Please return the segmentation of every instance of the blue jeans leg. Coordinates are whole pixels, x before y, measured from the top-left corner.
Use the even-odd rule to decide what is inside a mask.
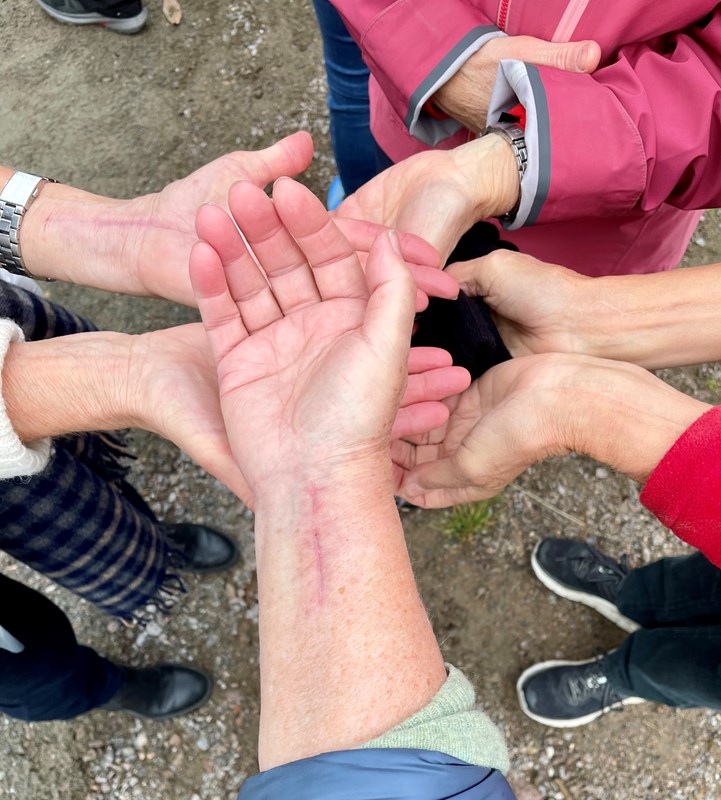
[[[328,87],[328,106],[330,114],[330,126],[331,142],[338,170],[346,195],[351,194],[378,173],[377,156],[377,146],[370,130],[370,115],[368,89],[369,71],[362,59],[360,50],[345,26],[340,16],[328,0],[313,0],[322,38]]]

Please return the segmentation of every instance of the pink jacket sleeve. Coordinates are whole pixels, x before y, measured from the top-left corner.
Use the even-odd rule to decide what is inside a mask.
[[[688,428],[671,448],[650,476],[640,496],[641,502],[681,539],[700,550],[710,561],[721,567],[721,406],[707,412]]]
[[[721,159],[721,7],[705,23],[680,33],[621,48],[616,60],[589,77],[512,61],[502,61],[491,104],[490,121],[520,100],[527,110],[527,145],[529,149],[529,168],[523,182],[521,205],[512,229],[529,224],[620,213],[635,208],[647,211],[666,203],[684,209],[702,209],[721,205],[721,181],[718,176]]]
[[[360,46],[364,60],[387,98],[412,135],[428,145],[435,145],[462,128],[462,124],[452,119],[437,120],[423,111],[423,104],[461,68],[465,61],[491,38],[505,35],[475,8],[460,0],[331,0],[351,34]]]

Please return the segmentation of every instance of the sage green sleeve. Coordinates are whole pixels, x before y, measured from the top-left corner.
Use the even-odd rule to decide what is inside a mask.
[[[511,766],[504,737],[498,728],[476,704],[475,690],[463,673],[447,663],[448,676],[446,681],[432,700],[422,709],[384,734],[360,746],[364,749],[377,748],[408,748],[441,752],[477,766],[497,769],[505,774]]]

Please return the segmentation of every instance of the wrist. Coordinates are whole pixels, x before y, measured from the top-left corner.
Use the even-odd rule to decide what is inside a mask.
[[[510,212],[517,206],[520,195],[520,179],[517,161],[510,143],[503,137],[495,134],[483,136],[453,150],[456,167],[467,179],[475,204],[474,222],[491,217],[497,217]]]
[[[127,376],[127,336],[118,333],[92,332],[33,342],[18,342],[9,347],[3,370],[3,396],[10,421],[19,438],[26,443],[50,436],[93,430],[111,430],[129,426],[130,419],[125,401],[125,380]]]
[[[599,359],[584,359],[570,380],[571,390],[564,393],[565,410],[561,406],[558,413],[566,417],[566,437],[573,450],[587,455],[640,482],[644,482],[679,436],[711,406],[675,390],[645,370],[635,365]]]
[[[121,211],[125,202],[103,197],[62,184],[47,184],[25,215],[19,233],[25,264],[31,273],[38,276],[106,289],[132,292],[134,287],[125,262],[124,236],[128,217]]]
[[[392,503],[393,494],[391,461],[388,452],[349,455],[334,459],[315,460],[311,463],[304,459],[296,464],[286,464],[282,472],[271,475],[252,486],[256,507],[256,513],[274,517],[279,514],[292,513],[295,499],[322,493],[326,503],[348,508],[351,514],[358,514],[358,504],[381,502],[387,497]],[[284,498],[284,504],[277,503],[279,496]]]

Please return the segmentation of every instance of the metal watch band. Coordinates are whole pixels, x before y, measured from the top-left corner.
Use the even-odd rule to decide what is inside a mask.
[[[23,216],[38,194],[44,184],[50,182],[56,182],[51,179],[22,172],[15,172],[7,182],[0,193],[0,266],[12,273],[41,280],[48,280],[44,278],[37,278],[28,271],[23,261],[18,236]]]
[[[493,133],[503,136],[511,144],[517,163],[520,178],[522,179],[526,171],[528,159],[528,153],[525,140],[525,132],[518,124],[498,122],[485,128],[482,135]]]
[[[506,139],[511,145],[517,164],[520,182],[522,181],[527,168],[528,158],[528,151],[526,146],[524,129],[514,123],[502,122],[498,122],[485,128],[481,135],[494,134],[499,135]],[[515,208],[499,217],[500,221],[511,222],[515,219],[520,203],[520,196],[519,201]]]

